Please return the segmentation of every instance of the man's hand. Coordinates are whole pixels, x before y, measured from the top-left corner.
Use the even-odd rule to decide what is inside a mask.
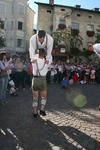
[[[49,61],[47,60],[45,60],[45,64],[49,64]]]
[[[35,59],[30,62],[32,63],[36,63],[37,60]]]

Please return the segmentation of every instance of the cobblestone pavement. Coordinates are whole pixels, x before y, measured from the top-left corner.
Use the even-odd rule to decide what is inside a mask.
[[[18,90],[18,97],[14,97],[8,96],[9,103],[4,106],[0,106],[0,150],[100,150],[100,112],[98,109],[100,102],[100,84],[90,85],[70,85],[65,89],[61,89],[60,84],[48,84],[48,99],[46,111],[47,115],[48,116],[44,117],[39,116],[36,118],[32,118],[32,91],[28,88],[24,91]]]

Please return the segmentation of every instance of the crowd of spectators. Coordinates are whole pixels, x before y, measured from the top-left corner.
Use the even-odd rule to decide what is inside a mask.
[[[48,71],[46,78],[47,78],[47,82],[48,84],[53,83],[59,83],[63,86],[66,87],[69,83],[78,84],[92,84],[99,83],[100,85],[100,62],[97,61],[93,62],[92,61],[88,63],[84,62],[76,63],[69,63],[65,61],[59,61],[61,60],[55,61],[53,60],[52,64],[49,66]],[[23,60],[20,58],[16,58],[16,60],[10,59],[12,58],[7,57],[7,61],[10,62],[10,66],[12,66],[10,70],[8,70],[9,81],[14,80],[15,86],[17,91],[20,87],[21,90],[25,90],[25,89],[28,84],[31,89],[32,73],[32,67],[31,63],[29,59]],[[9,88],[9,82],[8,83],[8,90]]]
[[[61,83],[62,81],[63,80],[67,78],[69,82],[70,79],[74,80],[73,81],[73,83],[84,84],[91,84],[100,83],[100,62],[94,61],[96,62],[92,62],[92,61],[88,63],[85,62],[81,63],[67,63],[66,61],[62,61],[58,60],[59,61],[53,61],[51,65],[49,66],[47,76],[47,83]],[[30,85],[31,87],[32,75],[32,67],[29,59],[23,60],[20,59],[22,58],[17,58],[16,61],[14,61],[12,60],[13,67],[14,66],[10,72],[9,77],[10,75],[10,80],[13,80],[18,90],[20,86],[23,89],[21,90],[25,90],[25,86]]]
[[[67,78],[68,80],[72,79],[73,81],[73,83],[88,84],[100,83],[100,62],[94,61],[96,62],[92,62],[86,63],[87,62],[81,63],[68,63],[58,60],[60,61],[55,62],[54,60],[50,67],[47,75],[47,82],[52,83],[61,83],[62,80]]]

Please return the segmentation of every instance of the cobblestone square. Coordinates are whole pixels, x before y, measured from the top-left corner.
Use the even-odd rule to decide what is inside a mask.
[[[20,88],[18,92],[18,97],[12,97],[8,94],[8,101],[9,103],[3,106],[0,106],[0,150],[100,150],[100,112],[98,108],[100,104],[100,84],[96,84],[92,85],[93,84],[81,85],[80,84],[74,85],[68,85],[67,89],[62,89],[60,84],[53,83],[48,85],[48,95],[46,111],[47,115],[48,116],[44,117],[39,116],[36,118],[32,118],[32,92],[30,88],[31,87],[27,87],[25,91],[21,91]],[[76,101],[78,97],[80,100]],[[81,95],[81,98],[78,96]]]

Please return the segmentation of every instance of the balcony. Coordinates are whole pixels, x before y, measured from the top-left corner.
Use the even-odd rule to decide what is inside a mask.
[[[95,33],[94,31],[86,31],[87,36],[89,37],[93,37]]]

